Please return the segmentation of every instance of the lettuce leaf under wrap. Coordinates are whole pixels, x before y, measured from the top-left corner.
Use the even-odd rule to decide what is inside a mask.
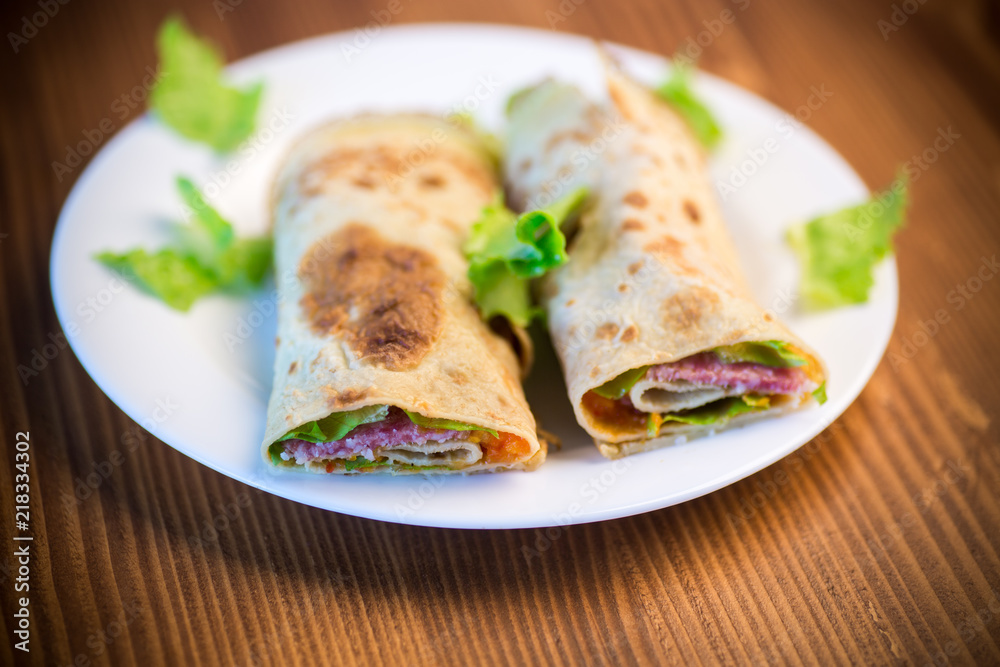
[[[377,405],[364,407],[349,411],[332,413],[324,419],[308,422],[294,429],[277,440],[279,442],[291,439],[298,439],[314,443],[334,442],[343,438],[358,426],[383,420],[388,416],[389,408],[385,405]]]
[[[655,437],[663,423],[671,421],[689,424],[702,425],[722,425],[737,415],[769,409],[769,401],[764,397],[749,396],[724,398],[713,402],[706,405],[679,413],[671,413],[665,414],[649,413],[647,420],[647,437]]]
[[[382,421],[389,416],[389,405],[372,405],[349,411],[335,412],[322,419],[305,423],[293,429],[277,440],[275,444],[293,439],[298,439],[317,444],[338,441],[350,434],[356,428],[361,425]],[[485,427],[448,419],[426,417],[418,413],[402,410],[414,424],[426,428],[460,431],[484,431],[498,438],[498,432]]]
[[[720,361],[726,364],[741,363],[754,363],[766,366],[782,368],[803,366],[807,363],[807,359],[799,354],[787,343],[781,341],[771,340],[772,341],[749,342],[739,343],[713,349],[712,351]]]
[[[502,193],[498,192],[493,202],[485,207],[473,227],[464,249],[469,262],[468,275],[474,289],[474,297],[483,319],[487,321],[497,315],[505,317],[514,325],[524,327],[542,312],[532,302],[528,281],[538,277],[567,261],[566,239],[561,227],[580,209],[588,194],[587,188],[580,188],[544,208],[517,215],[504,206]]]
[[[772,367],[793,367],[805,365],[808,361],[795,351],[788,343],[772,340],[740,343],[711,350],[721,362],[726,364],[741,363],[754,363]],[[642,366],[625,372],[602,385],[592,390],[600,396],[614,400],[623,398],[645,374],[650,366]]]

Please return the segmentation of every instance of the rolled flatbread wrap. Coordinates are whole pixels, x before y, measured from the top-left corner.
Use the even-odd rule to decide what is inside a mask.
[[[608,68],[608,103],[593,104],[576,87],[550,80],[521,92],[510,100],[505,174],[512,205],[519,210],[535,209],[579,186],[589,187],[591,200],[568,244],[569,261],[544,278],[540,292],[578,422],[593,437],[602,454],[611,458],[656,448],[802,407],[822,392],[827,373],[816,353],[752,298],[707,175],[705,154],[683,120],[660,99],[613,68]]]
[[[262,450],[266,462],[279,468],[338,474],[395,473],[463,473],[535,468],[545,459],[546,446],[539,438],[519,381],[519,362],[510,344],[481,321],[472,301],[462,244],[483,206],[490,202],[498,185],[492,159],[475,135],[458,124],[420,115],[356,117],[310,131],[290,152],[277,177],[273,196],[275,267],[280,298],[274,380]]]

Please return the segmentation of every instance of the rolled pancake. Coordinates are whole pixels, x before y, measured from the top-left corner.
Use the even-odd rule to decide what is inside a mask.
[[[458,125],[430,117],[412,116],[363,116],[326,125],[309,133],[290,152],[277,177],[273,196],[275,265],[279,294],[277,345],[274,379],[262,451],[266,461],[279,467],[330,473],[461,473],[534,468],[544,460],[547,446],[540,441],[519,381],[519,361],[509,343],[494,332],[478,317],[461,245],[484,205],[490,202],[498,185],[492,159],[475,135]],[[338,438],[319,442],[289,436],[311,425],[368,413],[375,414]]]
[[[757,305],[751,295],[709,181],[704,153],[684,122],[669,106],[613,68],[607,74],[608,104],[595,105],[573,86],[549,80],[518,94],[510,102],[505,173],[512,205],[521,210],[536,208],[580,186],[589,187],[592,199],[568,245],[569,262],[543,279],[541,296],[578,422],[593,436],[601,453],[610,458],[653,449],[805,406],[825,381],[826,371],[817,355],[777,319],[776,314]],[[800,364],[793,368],[775,368],[734,361],[732,352],[752,350],[784,364],[776,349],[780,349]],[[596,393],[618,385],[629,376],[634,382],[620,398],[607,398]]]

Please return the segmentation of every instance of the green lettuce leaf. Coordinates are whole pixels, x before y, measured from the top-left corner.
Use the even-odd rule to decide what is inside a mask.
[[[533,85],[522,87],[510,94],[505,104],[505,115],[509,117],[516,106],[532,92],[542,84],[533,84]]]
[[[197,299],[215,290],[217,286],[216,277],[191,256],[184,254],[173,248],[165,248],[153,253],[140,249],[134,249],[121,254],[105,251],[95,256],[98,261],[108,267],[123,274],[130,279],[134,277],[137,286],[155,296],[174,309],[186,312]]]
[[[690,424],[701,425],[724,424],[732,418],[740,414],[768,409],[769,401],[765,402],[758,397],[749,396],[747,397],[733,397],[721,399],[700,407],[678,413],[658,414],[651,412],[647,418],[647,437],[655,437],[663,423],[671,421]]]
[[[345,460],[345,470],[350,471],[359,469],[364,470],[366,469],[393,465],[390,460],[370,461],[362,457],[358,456],[353,459],[349,459]],[[403,469],[424,471],[448,469],[448,466],[440,465],[416,465],[397,462],[396,465]]]
[[[345,469],[348,471],[393,465],[389,460],[372,461],[357,455],[354,459],[344,459]],[[281,454],[284,448],[280,441],[274,443],[269,447],[268,451],[270,459],[275,466],[289,466],[296,465],[291,461],[287,461],[281,458]],[[397,464],[403,467],[413,470],[427,471],[447,468],[447,466],[422,466],[402,464]]]
[[[361,456],[356,456],[355,458],[345,460],[345,469],[348,471],[364,468],[371,468],[392,465],[391,461],[387,460],[373,461],[367,459]]]
[[[197,299],[215,291],[246,292],[260,287],[268,274],[272,259],[272,243],[269,237],[236,238],[230,223],[208,204],[189,179],[179,176],[177,183],[179,193],[193,213],[190,223],[174,225],[178,247],[166,247],[151,253],[141,249],[134,249],[121,254],[102,252],[95,257],[98,261],[128,276],[135,276],[137,285],[177,310],[187,311]]]
[[[580,188],[545,208],[517,216],[504,205],[502,193],[498,193],[494,201],[484,208],[463,248],[470,263],[468,275],[475,291],[475,300],[485,321],[496,315],[502,315],[516,325],[525,326],[541,311],[532,306],[528,282],[567,261],[566,239],[560,227],[580,209],[588,194],[586,188]]]
[[[625,372],[613,379],[600,386],[593,389],[596,394],[608,399],[615,400],[620,399],[628,393],[632,388],[645,374],[650,366],[643,366]]]
[[[888,190],[863,204],[824,215],[787,230],[787,240],[799,259],[802,269],[800,288],[806,307],[816,310],[866,302],[874,281],[872,273],[873,267],[891,251],[891,237],[904,223],[904,214],[908,199],[907,182],[901,178]]]
[[[827,400],[826,389],[826,382],[824,381],[812,394],[813,396],[820,405],[824,404]]]
[[[498,432],[492,429],[457,421],[440,418],[431,418],[412,412],[404,410],[404,411],[411,421],[421,427],[447,430],[464,431],[473,431],[477,430],[487,432],[498,438]]]
[[[296,428],[279,438],[277,442],[293,439],[299,439],[314,443],[330,442],[337,441],[343,438],[359,425],[381,421],[388,416],[389,408],[385,405],[372,405],[349,411],[332,413],[326,418],[306,423]]]
[[[193,219],[189,224],[176,226],[182,245],[215,274],[220,285],[237,291],[258,288],[266,276],[271,263],[272,245],[269,237],[236,238],[231,224],[206,202],[194,184],[187,177],[178,177],[177,186],[182,198],[193,214]]]
[[[219,255],[216,263],[213,268],[217,276],[220,286],[232,291],[244,292],[259,288],[263,283],[271,267],[272,257],[272,241],[267,236],[237,239]]]
[[[254,129],[256,115],[264,85],[259,83],[240,89],[228,86],[223,81],[223,59],[212,45],[192,34],[178,17],[171,17],[164,22],[160,29],[157,40],[160,65],[162,74],[150,95],[150,107],[166,124],[185,137],[206,144],[220,151],[232,150],[251,135]]]
[[[770,406],[771,396],[767,395],[749,394],[745,394],[739,397],[748,405],[755,408],[769,408]]]
[[[706,425],[723,423],[737,415],[766,408],[762,406],[751,405],[741,397],[732,397],[722,399],[688,411],[663,415],[663,421],[675,421],[684,423]]]
[[[227,247],[234,240],[234,232],[230,223],[223,218],[218,212],[207,203],[193,182],[188,177],[180,176],[176,178],[176,185],[181,198],[191,211],[195,221],[189,225],[184,225],[181,229],[188,229],[188,244],[197,252],[206,253],[198,258],[209,264],[213,262],[215,253],[218,249]]]
[[[771,340],[773,341],[750,342],[740,343],[711,350],[720,361],[726,364],[730,364],[743,362],[759,364],[772,367],[793,367],[805,365],[808,360],[792,350],[789,344],[781,341]]]
[[[543,315],[543,311],[533,304],[527,281],[517,276],[502,262],[486,262],[482,263],[471,263],[468,275],[475,289],[475,300],[483,319],[487,321],[497,315],[505,317],[513,324],[524,327],[532,320]]]
[[[722,137],[722,130],[710,110],[696,95],[691,87],[693,66],[675,60],[670,78],[655,90],[657,95],[672,106],[678,114],[683,117],[699,141],[705,148],[710,150],[718,144]]]

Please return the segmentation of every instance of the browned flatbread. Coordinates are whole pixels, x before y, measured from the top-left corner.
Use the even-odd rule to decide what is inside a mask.
[[[294,428],[337,412],[385,404],[423,415],[482,426],[523,440],[521,448],[498,462],[469,435],[445,446],[431,442],[371,472],[474,472],[537,467],[546,457],[519,381],[519,362],[509,344],[482,322],[474,305],[462,245],[471,227],[498,187],[491,159],[472,132],[442,120],[418,115],[363,117],[337,122],[311,132],[292,150],[278,176],[274,193],[275,267],[280,297],[275,375],[262,451],[267,461],[269,446]],[[347,472],[341,465],[323,459],[302,466],[313,472]]]
[[[510,109],[505,172],[513,205],[521,211],[543,205],[582,185],[590,188],[591,200],[569,245],[569,263],[545,277],[541,291],[551,335],[564,369],[570,399],[579,422],[595,439],[602,454],[612,458],[719,431],[724,426],[664,423],[657,437],[648,438],[644,426],[612,424],[614,420],[598,418],[583,399],[587,393],[631,369],[673,362],[715,348],[743,342],[784,341],[807,358],[806,373],[817,388],[827,375],[819,357],[770,313],[753,301],[707,175],[704,153],[682,119],[648,90],[609,67],[607,81],[609,102],[603,106],[591,102],[573,86],[549,80],[516,96]],[[642,380],[629,393],[634,405],[645,412],[664,413],[683,408],[684,396],[666,391],[649,391],[654,383]],[[809,394],[775,398],[769,410],[738,415],[724,425],[727,429],[764,416],[775,416],[811,402]]]

